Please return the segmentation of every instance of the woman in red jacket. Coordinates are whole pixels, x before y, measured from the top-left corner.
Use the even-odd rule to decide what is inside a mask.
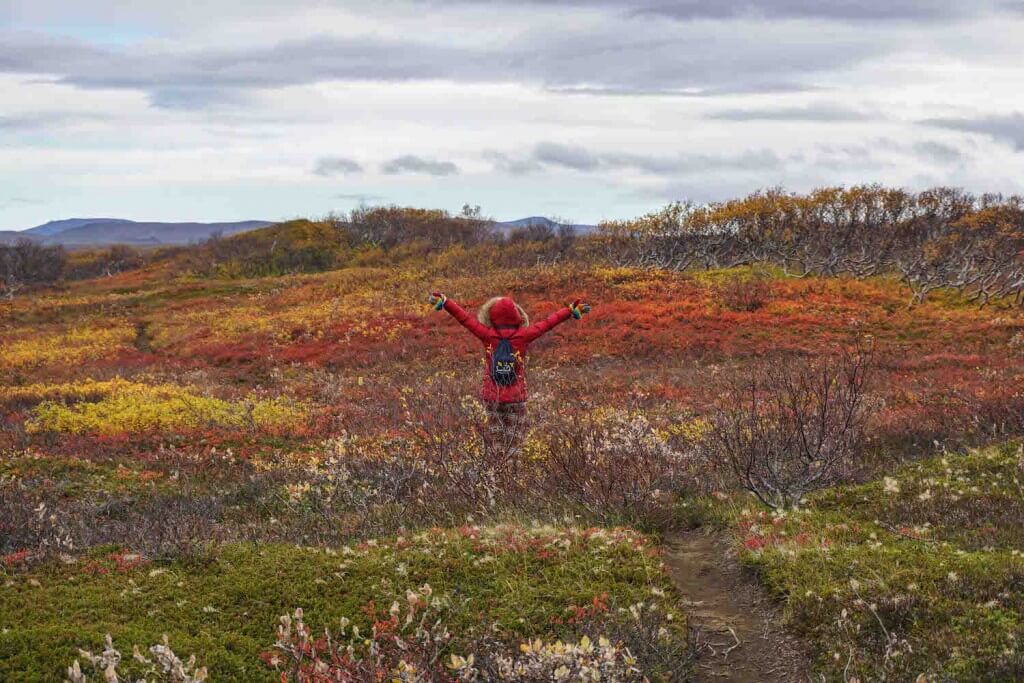
[[[568,306],[531,325],[525,311],[509,297],[496,297],[489,300],[480,308],[475,319],[459,305],[439,292],[433,292],[428,299],[437,311],[446,310],[484,344],[485,353],[484,374],[480,397],[488,413],[490,437],[502,437],[507,447],[517,447],[521,439],[527,393],[525,378],[526,354],[531,343],[561,323],[571,318],[579,319],[590,310],[590,306],[577,300]]]

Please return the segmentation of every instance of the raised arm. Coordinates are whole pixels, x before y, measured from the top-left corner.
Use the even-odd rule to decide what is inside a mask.
[[[434,306],[435,310],[445,310],[476,337],[482,341],[486,341],[489,337],[489,330],[454,301],[448,299],[445,295],[438,292],[433,292],[430,297],[430,303]]]
[[[585,313],[589,313],[590,309],[589,304],[582,304],[578,299],[569,306],[563,308],[551,314],[542,320],[535,323],[526,328],[523,332],[523,336],[528,344],[545,334],[558,325],[571,318],[580,319]]]

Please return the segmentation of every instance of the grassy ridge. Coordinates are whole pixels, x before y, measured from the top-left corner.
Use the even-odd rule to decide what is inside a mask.
[[[864,485],[837,488],[812,496],[805,509],[773,517],[750,509],[735,512],[745,562],[756,569],[768,589],[785,600],[791,627],[814,642],[822,671],[836,681],[855,674],[862,680],[913,680],[922,673],[929,680],[1020,680],[1024,673],[1024,498],[1024,461],[1018,444],[957,455],[949,454],[901,468],[891,475]]]

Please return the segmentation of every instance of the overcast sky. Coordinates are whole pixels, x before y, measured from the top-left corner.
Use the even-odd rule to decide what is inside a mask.
[[[338,2],[314,0],[0,0],[0,229],[20,229],[58,217],[109,216],[156,220],[221,220],[315,216],[366,204],[393,203],[455,210],[468,201],[501,220],[539,213],[584,222],[632,216],[677,199],[713,200],[775,185],[803,191],[822,184],[877,182],[914,188],[947,183],[979,191],[1024,192],[1024,0],[578,0],[566,2],[449,0]]]

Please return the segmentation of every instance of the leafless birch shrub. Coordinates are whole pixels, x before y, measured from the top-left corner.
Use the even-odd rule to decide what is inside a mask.
[[[493,510],[502,502],[513,504],[524,494],[527,476],[524,468],[522,444],[527,428],[525,419],[500,427],[501,436],[496,438],[488,432],[495,428],[494,420],[476,398],[466,394],[462,387],[439,381],[426,392],[403,399],[404,431],[409,435],[404,445],[408,457],[422,464],[429,483],[424,493],[436,502],[445,501],[451,508],[482,512]]]
[[[865,397],[871,357],[867,351],[856,350],[813,360],[786,358],[765,360],[749,374],[726,381],[719,406],[710,417],[704,452],[713,466],[723,467],[763,503],[771,508],[780,509],[797,504],[805,494],[836,482],[848,472],[864,441],[867,404]]]

